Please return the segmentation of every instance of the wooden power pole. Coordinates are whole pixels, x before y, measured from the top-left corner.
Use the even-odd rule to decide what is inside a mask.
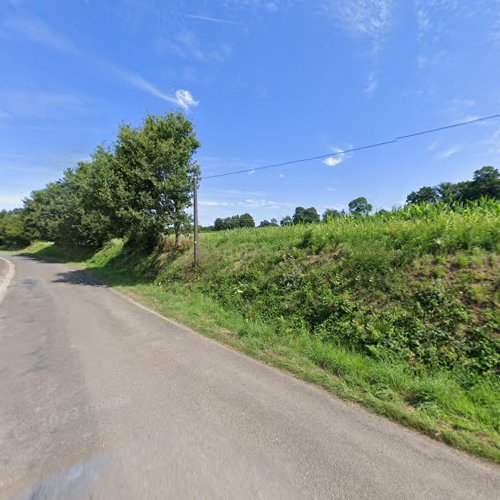
[[[193,181],[194,184],[193,189],[193,200],[194,222],[194,265],[196,266],[199,260],[198,241],[198,198],[197,194],[198,186],[198,180],[195,174]]]

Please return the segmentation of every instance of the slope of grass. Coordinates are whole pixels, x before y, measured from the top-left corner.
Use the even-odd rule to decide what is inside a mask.
[[[229,345],[323,387],[348,400],[357,401],[374,410],[460,448],[500,463],[500,383],[498,377],[500,354],[498,329],[500,212],[499,203],[484,203],[454,211],[441,207],[414,207],[392,214],[364,219],[344,218],[320,225],[237,230],[201,235],[201,264],[194,269],[188,242],[184,251],[174,253],[163,248],[148,256],[115,240],[97,253],[67,251],[45,243],[31,248],[31,254],[77,263],[90,269],[96,276],[163,313]]]

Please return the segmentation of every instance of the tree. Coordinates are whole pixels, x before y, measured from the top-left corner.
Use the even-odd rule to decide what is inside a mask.
[[[435,187],[425,186],[416,191],[409,194],[406,201],[414,204],[443,202],[448,204],[457,203],[461,203],[478,200],[483,197],[500,200],[500,176],[498,170],[491,166],[486,166],[474,171],[473,180],[456,183],[444,182]]]
[[[216,230],[217,231],[226,229],[224,222],[225,221],[221,218],[217,218],[214,222],[214,230]]]
[[[0,211],[0,247],[4,247],[9,248],[26,246],[29,242],[29,239],[25,233],[23,223],[24,211],[21,209],[16,209],[9,211]]]
[[[359,216],[365,216],[369,214],[372,210],[372,205],[368,203],[367,199],[364,197],[359,197],[349,202],[348,207],[351,214]]]
[[[459,183],[443,182],[438,185],[434,190],[437,194],[439,200],[445,203],[449,204],[463,200],[464,188],[467,183]]]
[[[247,213],[245,213],[239,216],[239,227],[255,227],[255,222],[251,214]]]
[[[332,219],[338,218],[341,217],[341,213],[338,211],[334,209],[328,209],[323,213],[322,220],[324,222],[326,222]]]
[[[278,226],[278,224],[277,219],[273,218],[270,221],[266,220],[262,220],[259,225],[259,227]]]
[[[486,166],[475,171],[473,175],[473,180],[467,183],[464,198],[471,200],[478,200],[482,197],[486,197],[494,199],[500,199],[500,178],[498,170],[491,166]]]
[[[144,241],[149,248],[155,245],[161,235],[172,229],[175,235],[175,246],[179,248],[181,228],[190,221],[185,211],[191,204],[194,176],[199,176],[199,167],[192,157],[200,145],[195,136],[192,123],[180,113],[169,113],[164,116],[147,115],[142,126],[136,129],[127,124],[120,127],[112,165],[117,185],[117,193],[113,200],[123,226],[131,235]]]
[[[320,219],[319,215],[316,209],[312,207],[306,209],[303,207],[296,207],[295,212],[293,216],[293,223],[296,224],[319,223]]]
[[[439,195],[435,187],[425,186],[421,188],[416,192],[411,192],[407,197],[406,201],[408,204],[412,204],[433,203],[437,202],[439,198]]]
[[[283,226],[289,225],[293,224],[293,221],[291,216],[287,215],[288,216],[283,217],[280,222],[280,225]]]

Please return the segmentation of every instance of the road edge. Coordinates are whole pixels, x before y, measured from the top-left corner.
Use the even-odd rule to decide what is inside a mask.
[[[0,260],[1,260],[7,263],[7,272],[4,278],[0,283],[0,302],[1,304],[6,293],[10,283],[15,275],[15,265],[9,260],[1,256],[0,255]]]

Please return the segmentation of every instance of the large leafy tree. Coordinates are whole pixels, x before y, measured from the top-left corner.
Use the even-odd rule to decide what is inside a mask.
[[[412,204],[433,203],[437,202],[439,198],[439,193],[438,195],[437,189],[429,186],[424,186],[415,192],[411,192],[407,197],[406,202]]]
[[[239,226],[242,227],[255,227],[255,222],[251,214],[247,213],[245,213],[239,216]]]
[[[164,116],[149,115],[145,119],[142,127],[133,128],[129,125],[124,125],[120,128],[115,148],[114,160],[112,166],[118,191],[113,200],[117,209],[117,213],[122,225],[135,239],[140,238],[152,247],[163,233],[171,231],[175,234],[175,245],[178,247],[182,227],[188,225],[189,219],[186,210],[191,204],[194,177],[199,175],[199,166],[193,159],[194,154],[200,145],[195,135],[192,123],[180,113],[170,113]]]
[[[320,221],[320,217],[315,207],[306,208],[298,206],[300,207],[296,207],[294,214],[292,219],[294,224],[318,223]]]
[[[349,202],[348,206],[349,210],[352,215],[363,216],[369,215],[373,208],[371,204],[370,204],[365,197],[359,197]]]

